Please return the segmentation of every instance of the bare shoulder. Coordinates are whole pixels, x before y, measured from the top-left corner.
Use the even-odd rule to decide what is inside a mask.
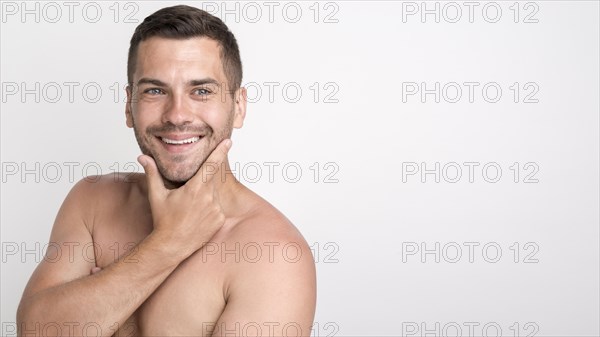
[[[316,281],[314,260],[310,249],[304,237],[295,225],[283,214],[270,203],[254,194],[252,210],[243,216],[229,231],[224,239],[227,249],[231,251],[235,249],[239,257],[236,263],[230,263],[226,293],[227,298],[233,294],[246,292],[251,289],[255,292],[260,287],[269,285],[276,280],[279,285],[282,280],[288,286],[305,289],[307,294],[313,294]]]
[[[87,176],[78,181],[73,188],[73,190],[82,193],[99,193],[103,196],[110,195],[121,194],[127,191],[132,185],[137,184],[140,177],[136,174],[122,173],[118,172],[102,175],[93,175]],[[92,194],[90,197],[94,197]]]
[[[145,175],[138,173],[124,173],[118,172],[109,174],[88,176],[77,182],[78,188],[90,193],[94,199],[104,199],[108,197],[117,198],[117,200],[129,197],[129,194],[134,190],[138,191],[145,182]]]
[[[140,190],[140,182],[145,179],[143,175],[139,174],[119,173],[110,173],[112,174],[87,176],[76,183],[71,190],[67,198],[71,198],[79,207],[82,211],[87,213],[85,218],[93,218],[102,213],[109,211],[114,211],[128,203],[132,197],[132,192]],[[90,232],[94,228],[89,228]]]
[[[103,175],[96,175],[88,176],[80,180],[77,184],[81,188],[96,192],[96,193],[107,194],[116,196],[130,191],[132,187],[139,187],[140,183],[145,179],[145,175],[138,173],[117,172]]]
[[[251,191],[253,194],[251,210],[241,216],[229,232],[225,241],[233,241],[242,244],[252,245],[256,243],[265,246],[272,246],[276,247],[283,246],[293,246],[303,250],[308,249],[308,245],[304,237],[295,225],[283,214],[274,206]]]

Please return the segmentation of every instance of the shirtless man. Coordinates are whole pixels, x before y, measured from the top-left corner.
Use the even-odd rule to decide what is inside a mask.
[[[317,300],[314,262],[309,247],[297,229],[274,207],[237,181],[230,170],[227,157],[232,129],[241,127],[246,113],[246,91],[241,85],[242,72],[237,41],[221,20],[201,10],[186,6],[174,6],[157,11],[138,26],[131,41],[128,65],[126,123],[134,132],[143,154],[138,159],[146,174],[90,176],[75,185],[66,198],[55,220],[46,257],[35,270],[24,292],[17,314],[18,334],[24,336],[309,336]]]

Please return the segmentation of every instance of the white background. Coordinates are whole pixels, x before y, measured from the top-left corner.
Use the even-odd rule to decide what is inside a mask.
[[[240,46],[246,83],[251,97],[244,129],[234,132],[230,162],[239,164],[241,180],[280,209],[301,231],[314,250],[318,274],[318,300],[314,336],[425,335],[430,330],[439,335],[470,335],[495,335],[498,327],[504,336],[599,336],[599,5],[598,1],[474,2],[472,16],[466,3],[426,2],[429,10],[439,6],[439,23],[433,13],[421,18],[421,2],[316,2],[189,3],[221,16],[235,34]],[[2,258],[1,283],[2,335],[11,335],[20,296],[46,245],[56,212],[73,183],[88,174],[133,170],[139,150],[131,129],[125,128],[123,90],[126,80],[126,55],[136,22],[169,3],[157,1],[121,3],[109,2],[76,2],[71,16],[66,4],[3,2],[1,34],[1,156],[2,166],[1,223]],[[439,83],[439,104],[433,94],[410,96],[411,82],[431,90]],[[420,177],[421,169],[433,170],[439,162],[439,183],[433,173]],[[476,82],[471,103],[466,82]],[[271,176],[265,162],[279,162]],[[493,102],[496,86],[502,90],[497,102]],[[75,82],[72,97],[65,82]],[[456,88],[455,83],[463,90],[455,104]],[[267,82],[276,82],[272,97]],[[303,93],[292,103],[298,86]],[[103,91],[94,103],[97,86]],[[21,16],[25,8],[35,13]],[[411,256],[408,248],[420,249]]]

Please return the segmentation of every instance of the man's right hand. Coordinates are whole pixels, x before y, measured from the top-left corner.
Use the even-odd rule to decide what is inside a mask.
[[[174,254],[183,254],[187,257],[203,246],[224,224],[225,218],[223,210],[220,203],[217,185],[219,183],[214,176],[221,176],[220,171],[231,145],[231,140],[225,138],[212,152],[194,176],[181,187],[171,190],[167,189],[152,157],[143,154],[137,159],[144,168],[147,178],[148,194],[153,220],[154,228],[152,235],[161,237],[167,245],[172,244]]]

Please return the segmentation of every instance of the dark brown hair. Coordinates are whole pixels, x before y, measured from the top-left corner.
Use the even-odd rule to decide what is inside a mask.
[[[242,65],[238,46],[234,35],[220,18],[198,8],[184,5],[179,5],[161,9],[146,18],[136,29],[131,39],[128,57],[127,71],[128,83],[132,85],[136,64],[138,47],[141,42],[152,37],[160,37],[172,39],[186,39],[196,37],[207,37],[219,43],[220,49],[220,55],[224,72],[228,82],[228,89],[232,94],[241,86],[242,76]]]

